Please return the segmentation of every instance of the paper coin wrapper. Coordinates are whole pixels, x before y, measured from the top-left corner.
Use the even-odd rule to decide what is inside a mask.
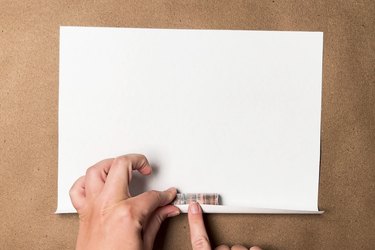
[[[215,193],[177,193],[176,198],[173,202],[174,205],[187,205],[192,202],[197,202],[201,204],[208,205],[219,205],[219,194]]]

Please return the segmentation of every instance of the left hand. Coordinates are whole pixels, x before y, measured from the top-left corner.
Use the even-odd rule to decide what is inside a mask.
[[[111,159],[104,160],[87,169],[85,176],[80,177],[73,185],[70,191],[70,195],[73,205],[79,214],[80,224],[77,242],[76,249],[130,249],[135,250],[144,249],[151,250],[153,246],[154,240],[162,222],[168,217],[177,216],[180,212],[178,208],[168,204],[172,202],[176,195],[176,188],[171,188],[163,192],[157,191],[148,191],[132,198],[129,192],[129,184],[131,180],[133,170],[137,170],[143,175],[150,175],[152,170],[144,155],[131,154]]]

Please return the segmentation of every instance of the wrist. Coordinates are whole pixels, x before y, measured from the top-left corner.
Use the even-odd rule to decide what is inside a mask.
[[[111,249],[115,249],[138,250],[142,249],[142,244],[141,230],[135,229],[137,228],[129,225],[130,224],[118,223],[111,223],[110,225],[107,223],[90,223],[87,221],[80,221],[79,229],[76,247],[77,250],[92,250]]]

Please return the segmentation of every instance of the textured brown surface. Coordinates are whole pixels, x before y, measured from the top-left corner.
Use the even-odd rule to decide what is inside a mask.
[[[206,217],[213,244],[226,243],[258,244],[266,249],[375,249],[375,127],[375,34],[375,1],[281,1],[275,0],[239,1],[124,1],[96,1],[92,3],[84,1],[0,1],[0,200],[1,221],[0,226],[0,249],[73,249],[78,225],[77,217],[73,215],[55,215],[57,186],[57,144],[58,84],[58,35],[60,25],[135,27],[237,29],[324,31],[323,107],[322,116],[322,145],[319,207],[327,212],[322,216],[295,215],[210,215]],[[189,249],[187,217],[180,216],[171,220],[163,226],[156,245],[157,249]]]

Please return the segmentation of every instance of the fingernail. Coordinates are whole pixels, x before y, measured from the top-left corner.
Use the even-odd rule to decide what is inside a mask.
[[[180,214],[180,211],[178,210],[176,211],[174,211],[168,214],[167,217],[172,217],[176,216]]]
[[[199,204],[196,202],[192,202],[191,204],[190,202],[189,209],[192,214],[198,214],[200,210],[199,209]]]

